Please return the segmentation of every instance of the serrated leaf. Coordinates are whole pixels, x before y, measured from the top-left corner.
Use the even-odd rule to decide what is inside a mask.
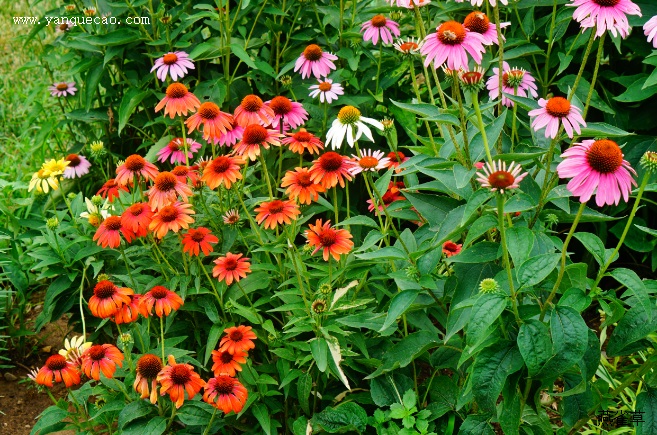
[[[515,343],[511,342],[503,342],[487,348],[480,352],[477,356],[474,363],[472,374],[472,378],[473,394],[480,408],[485,411],[490,413],[494,412],[497,399],[501,392],[507,377],[519,370],[524,366],[522,357]]]
[[[519,283],[524,287],[530,287],[540,283],[555,269],[562,254],[550,253],[546,253],[528,259],[519,266],[517,274]]]
[[[588,342],[588,328],[581,315],[573,308],[561,306],[556,306],[552,311],[550,318],[550,331],[552,338],[552,355],[539,372],[539,376],[545,379],[554,379],[581,360],[587,348]]]
[[[528,369],[529,376],[535,376],[544,364],[551,356],[552,344],[549,337],[549,329],[544,323],[534,319],[530,319],[523,323],[518,331],[517,342],[519,350]]]
[[[470,320],[466,326],[466,339],[467,344],[472,346],[478,343],[481,339],[485,337],[487,329],[492,326],[505,309],[507,304],[506,296],[501,294],[496,293],[488,294],[484,293],[477,298],[472,308]]]

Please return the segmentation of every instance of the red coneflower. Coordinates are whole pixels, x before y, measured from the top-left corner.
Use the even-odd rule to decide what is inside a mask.
[[[381,196],[382,203],[378,203],[377,199],[378,206],[376,207],[378,211],[383,211],[384,207],[387,207],[391,204],[396,201],[405,200],[404,196],[401,195],[400,190],[405,187],[403,182],[390,182],[388,188],[385,193]],[[368,205],[368,210],[372,213],[375,209],[374,205],[371,199],[366,201]]]
[[[217,104],[210,102],[202,103],[197,112],[188,118],[185,122],[188,128],[188,135],[199,128],[203,124],[203,138],[206,140],[218,138],[231,129],[232,115],[222,112]]]
[[[329,151],[320,156],[313,164],[310,170],[311,180],[322,185],[326,189],[334,187],[339,183],[341,187],[345,187],[345,179],[350,182],[353,178],[351,173],[356,164],[352,160],[333,151]]]
[[[183,165],[179,165],[172,169],[171,172],[174,175],[183,183],[187,183],[189,178],[189,182],[193,185],[197,183],[199,179],[198,173],[190,167]]]
[[[254,342],[252,341],[258,339],[250,326],[238,325],[240,326],[231,327],[224,330],[225,335],[220,342],[219,352],[226,351],[233,354],[239,351],[243,351],[248,352],[248,350],[256,348]]]
[[[124,163],[116,168],[116,176],[115,180],[117,184],[125,186],[136,176],[140,176],[146,180],[154,180],[159,172],[155,165],[145,160],[141,155],[133,154],[126,159]]]
[[[189,364],[177,364],[173,355],[168,355],[168,365],[162,369],[157,376],[157,381],[161,384],[160,395],[163,396],[168,393],[170,398],[175,404],[176,408],[180,408],[183,404],[185,399],[185,390],[187,393],[188,399],[192,399],[201,389],[206,384]]]
[[[139,202],[141,203],[136,203],[127,208],[121,215],[121,225],[133,232],[136,237],[145,237],[148,233],[148,228],[153,217],[153,213],[147,203]]]
[[[101,345],[94,345],[85,351],[82,357],[82,364],[81,369],[87,377],[96,380],[100,380],[100,371],[106,378],[112,378],[116,370],[116,365],[122,366],[122,362],[124,359],[122,352],[116,347],[110,344],[105,344]]]
[[[243,254],[234,254],[227,252],[225,257],[220,257],[213,262],[217,265],[213,268],[213,276],[217,278],[220,281],[225,281],[227,285],[231,285],[233,281],[237,282],[242,278],[246,277],[247,273],[251,273],[249,258],[242,258]]]
[[[172,120],[177,115],[187,116],[188,111],[193,112],[202,104],[199,100],[193,93],[189,92],[186,86],[180,83],[172,83],[167,87],[165,97],[159,102],[155,108],[155,112],[160,111],[164,106],[164,116],[169,115]]]
[[[163,238],[168,232],[170,230],[176,233],[182,228],[187,229],[194,220],[190,215],[195,213],[195,211],[191,209],[192,205],[188,203],[176,202],[175,203],[161,208],[155,213],[149,226],[149,230],[153,231],[157,238]]]
[[[128,187],[120,185],[116,183],[115,179],[109,179],[99,190],[96,194],[101,196],[103,198],[107,198],[111,203],[115,198],[119,197],[119,191],[121,190],[125,192],[129,192]]]
[[[293,171],[288,171],[283,178],[282,181],[281,187],[287,187],[286,193],[292,200],[297,200],[302,204],[310,204],[318,199],[319,194],[326,190],[323,186],[312,181],[309,170],[306,168],[298,167]]]
[[[240,165],[244,164],[244,160],[240,157],[223,156],[219,156],[205,166],[201,180],[205,182],[210,189],[214,189],[223,184],[228,189],[230,189],[231,185],[242,178],[242,174],[240,172]]]
[[[209,380],[205,385],[205,391],[203,396],[203,400],[211,405],[227,414],[231,412],[238,413],[242,410],[247,400],[248,392],[244,386],[237,379],[225,375],[221,375]]]
[[[93,315],[100,318],[108,318],[116,314],[123,305],[131,303],[131,296],[135,292],[129,288],[119,288],[109,280],[104,280],[97,283],[93,290],[94,294],[89,300],[89,308]]]
[[[182,182],[174,175],[170,172],[160,172],[155,179],[153,185],[147,193],[149,197],[149,204],[152,210],[156,210],[176,202],[178,195],[182,197],[183,201],[187,201],[189,196],[194,195],[188,185]]]
[[[236,371],[241,371],[242,369],[241,364],[245,364],[247,353],[243,351],[238,350],[233,353],[226,351],[216,351],[212,351],[212,359],[214,363],[212,367],[212,370],[216,376],[223,375],[236,376]]]
[[[445,255],[446,257],[450,257],[456,255],[460,253],[462,249],[462,244],[457,244],[451,241],[446,241],[442,246],[442,251]]]
[[[295,153],[302,154],[307,151],[311,154],[319,154],[319,152],[323,147],[323,143],[319,138],[308,132],[302,127],[297,133],[286,133],[287,137],[282,140],[281,143],[289,146],[290,150]]]
[[[271,124],[275,116],[274,110],[263,102],[261,98],[252,94],[243,98],[240,104],[234,111],[234,117],[236,124],[246,127],[252,124],[256,124],[265,126]]]
[[[66,360],[66,358],[58,354],[50,356],[46,361],[45,364],[38,372],[35,378],[36,383],[50,387],[53,387],[53,379],[57,382],[64,382],[67,388],[80,383],[80,375],[74,363]]]
[[[194,228],[188,230],[183,237],[182,241],[183,247],[183,252],[189,253],[190,256],[200,256],[200,249],[207,256],[213,249],[212,244],[216,244],[219,240],[216,236],[212,235],[210,229],[203,227]]]
[[[387,157],[389,160],[387,168],[395,168],[395,172],[398,173],[401,171],[398,167],[403,163],[410,159],[404,155],[401,151],[394,151],[389,153],[388,153]]]
[[[168,316],[171,312],[179,309],[184,303],[181,297],[174,292],[162,286],[156,286],[141,297],[139,308],[140,313],[146,317],[152,315],[153,306],[155,309],[155,314],[159,317]]]
[[[119,247],[121,242],[120,234],[124,234],[123,235],[129,244],[136,235],[128,228],[122,225],[122,219],[118,216],[109,216],[99,226],[93,238],[93,241],[98,241],[98,244],[104,248],[109,247],[114,249]]]
[[[338,262],[341,254],[346,254],[353,248],[354,244],[351,240],[352,236],[346,229],[335,229],[330,226],[330,219],[326,223],[322,223],[322,219],[317,219],[315,225],[309,224],[309,230],[306,229],[305,236],[309,245],[315,248],[313,255],[321,249],[323,252],[323,257],[324,261],[329,261],[329,254]]]
[[[140,398],[143,399],[150,397],[151,404],[157,403],[157,382],[156,378],[163,367],[160,358],[152,354],[145,354],[137,361],[136,376],[133,387],[136,392],[141,394]],[[150,392],[149,389],[149,381],[150,383]]]
[[[291,101],[291,100],[283,96],[278,96],[264,103],[272,109],[275,115],[271,122],[272,127],[277,128],[281,125],[287,124],[292,130],[303,124],[308,118],[308,114],[301,103]]]
[[[276,199],[272,201],[261,203],[259,207],[253,210],[259,214],[256,216],[256,220],[260,225],[264,220],[264,229],[275,229],[278,224],[290,224],[292,220],[296,220],[300,212],[296,203],[292,200],[283,201]]]
[[[112,317],[112,319],[117,325],[135,322],[139,316],[139,306],[142,295],[138,294],[133,294],[129,296],[130,302],[122,305],[115,313]]]
[[[266,128],[257,124],[252,124],[245,127],[242,138],[235,146],[234,150],[237,155],[242,156],[247,156],[251,161],[255,161],[260,154],[260,148],[261,146],[268,150],[270,145],[275,146],[281,146],[280,137],[282,136],[275,130]]]

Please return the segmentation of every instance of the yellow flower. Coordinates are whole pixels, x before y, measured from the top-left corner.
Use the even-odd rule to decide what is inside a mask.
[[[58,188],[59,183],[56,177],[50,175],[46,170],[42,168],[38,171],[34,173],[31,179],[28,188],[28,192],[36,189],[45,193],[48,193],[50,189],[55,190],[59,189]]]
[[[60,160],[51,159],[43,163],[42,168],[46,175],[55,177],[63,174],[66,167],[71,163],[64,158],[58,159]]]

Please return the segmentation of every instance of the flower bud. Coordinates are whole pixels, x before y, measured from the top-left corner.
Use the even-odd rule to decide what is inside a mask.
[[[498,283],[495,279],[491,278],[485,278],[480,282],[479,287],[480,293],[492,293],[496,292],[500,290],[500,287]]]

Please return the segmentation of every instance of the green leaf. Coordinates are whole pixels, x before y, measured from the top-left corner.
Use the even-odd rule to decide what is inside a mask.
[[[94,67],[89,69],[86,75],[84,88],[85,90],[85,109],[88,113],[92,107],[93,100],[96,96],[96,92],[103,74],[105,70],[103,65],[101,61]]]
[[[447,413],[456,409],[457,398],[459,394],[459,387],[453,379],[447,376],[436,376],[431,383],[431,387],[429,392],[430,396],[430,403],[427,409],[431,409],[432,417],[439,418]]]
[[[532,251],[534,244],[535,237],[532,231],[524,227],[514,226],[506,230],[507,248],[513,262],[516,267],[524,263],[528,258]]]
[[[570,288],[562,294],[559,300],[558,305],[563,306],[568,306],[572,308],[581,313],[583,311],[591,304],[592,298],[581,288]]]
[[[328,346],[325,339],[321,337],[310,340],[310,347],[312,355],[316,363],[318,368],[321,372],[325,372],[327,367],[328,361]]]
[[[122,430],[125,425],[139,418],[146,416],[152,412],[157,411],[157,407],[156,407],[149,402],[144,400],[137,400],[126,405],[118,415],[118,429]]]
[[[606,349],[608,356],[612,357],[626,354],[631,347],[632,344],[642,339],[657,329],[657,307],[652,306],[650,312],[646,311],[643,305],[637,305],[626,311],[609,338],[608,344]]]
[[[119,136],[134,111],[144,98],[151,94],[150,90],[139,92],[139,88],[131,88],[122,98],[119,110],[119,121],[118,132]]]
[[[642,412],[643,422],[636,424],[636,435],[648,435],[657,433],[657,389],[647,387],[645,392],[640,393],[637,397],[636,408],[636,412]]]
[[[394,403],[398,403],[399,399],[398,392],[408,390],[408,388],[412,388],[413,384],[411,379],[398,372],[395,372],[390,375],[376,377],[370,380],[370,392],[372,399],[377,406],[381,407],[388,406]]]
[[[446,263],[483,263],[493,261],[501,256],[500,248],[499,244],[485,241],[473,245],[460,253],[446,259]]]
[[[507,51],[507,50],[504,51],[503,60],[506,61],[514,59],[521,57],[526,56],[537,54],[543,54],[544,50],[534,44],[528,43],[524,43],[519,46],[511,49]],[[496,64],[498,58],[495,58],[490,62]]]
[[[378,203],[378,197],[383,198],[388,188],[393,172],[393,168],[391,168],[381,175],[378,180],[374,183],[373,188],[373,193]]]
[[[648,316],[648,320],[651,321],[651,307],[654,305],[651,301],[647,290],[644,283],[638,275],[632,270],[623,268],[619,268],[614,270],[609,274],[613,277],[620,283],[627,287],[628,290],[633,294],[636,299],[632,305],[634,305],[638,302],[644,309]]]
[[[587,124],[587,126],[582,128],[581,136],[592,137],[617,137],[630,136],[631,133],[611,125],[605,123],[599,122],[592,122]]]
[[[555,269],[560,259],[561,254],[551,253],[547,253],[530,258],[521,264],[517,272],[519,284],[524,287],[530,287],[540,283]]]
[[[202,401],[194,402],[196,401],[188,401],[178,410],[177,416],[184,425],[191,426],[208,426],[214,410],[212,406]]]
[[[377,260],[381,259],[404,260],[408,258],[405,252],[398,248],[391,246],[360,254],[355,254],[356,257],[365,260]]]
[[[539,376],[545,379],[554,379],[581,360],[587,348],[588,340],[588,328],[581,315],[575,310],[569,307],[557,306],[552,310],[550,321],[550,331],[552,338],[553,345],[551,358],[547,361],[540,371]]]
[[[319,428],[329,433],[333,433],[355,431],[360,434],[365,431],[367,423],[367,414],[365,410],[354,402],[347,402],[335,407],[330,407],[326,408],[319,413],[313,415],[311,422],[313,428]]]
[[[411,204],[429,224],[431,228],[438,229],[442,224],[445,218],[449,212],[458,206],[459,202],[452,198],[443,196],[404,192],[404,196],[408,199]]]
[[[129,426],[122,431],[121,435],[160,435],[164,433],[166,429],[166,419],[160,416],[156,416],[151,419],[139,421],[129,425]]]
[[[585,232],[579,232],[574,234],[574,237],[582,243],[588,252],[590,252],[594,257],[597,263],[601,266],[603,265],[606,259],[604,243],[595,235],[591,233]]]
[[[342,221],[335,225],[336,226],[360,225],[367,226],[379,229],[379,224],[375,222],[372,218],[362,215],[358,215]]]
[[[312,387],[312,377],[310,373],[306,372],[298,378],[297,385],[297,397],[300,405],[303,410],[306,414],[310,415],[311,413],[309,406],[309,399]]]
[[[421,116],[425,119],[437,122],[456,126],[460,126],[460,121],[455,115],[447,113],[444,109],[440,109],[434,105],[425,103],[410,104],[398,102],[394,100],[390,100],[395,106]]]
[[[44,435],[61,429],[60,423],[69,416],[69,413],[65,410],[53,405],[45,409],[39,416],[37,422],[30,432],[30,435]]]
[[[501,392],[507,377],[521,369],[524,366],[522,357],[515,343],[511,342],[501,342],[485,349],[476,357],[472,372],[472,388],[474,397],[478,404],[480,409],[486,412],[494,413],[497,400]]]
[[[506,307],[507,303],[506,295],[495,293],[488,294],[484,293],[477,298],[471,311],[471,316],[465,330],[466,334],[467,344],[472,346],[479,342],[487,334],[485,334],[489,327],[495,323]]]
[[[223,326],[218,324],[214,324],[211,328],[207,339],[205,352],[204,359],[204,365],[207,365],[212,353],[216,346],[219,341],[221,335],[223,331]]]
[[[469,414],[459,429],[458,435],[495,435],[495,432],[492,427],[488,422],[489,417],[483,415]]]
[[[127,44],[133,42],[137,42],[141,39],[138,31],[127,28],[124,27],[119,30],[115,30],[111,32],[101,35],[85,35],[82,39],[83,41],[96,46],[110,46]]]
[[[632,103],[646,100],[657,93],[657,84],[652,86],[644,87],[645,82],[647,81],[648,77],[644,77],[643,79],[640,79],[634,82],[621,94],[613,98],[617,101],[625,103]]]
[[[530,377],[536,375],[544,364],[551,356],[552,344],[549,337],[549,329],[544,323],[534,319],[530,319],[522,324],[519,330],[517,338],[517,342],[519,350],[528,368],[528,373]]]
[[[234,54],[249,67],[253,69],[258,69],[256,65],[249,55],[241,45],[234,43],[230,44],[231,52]]]
[[[416,358],[431,348],[437,347],[440,343],[439,337],[432,332],[426,331],[419,331],[409,335],[398,342],[384,354],[381,366],[373,373],[364,379],[371,379],[376,377],[383,373],[391,371],[397,368],[402,368],[407,366]]]
[[[269,435],[271,434],[271,424],[269,412],[267,406],[261,403],[257,403],[252,406],[252,412],[260,424],[260,425],[266,434]]]
[[[417,290],[404,290],[393,297],[390,303],[385,321],[379,332],[382,332],[395,322],[397,318],[403,314],[413,304],[419,293]]]

